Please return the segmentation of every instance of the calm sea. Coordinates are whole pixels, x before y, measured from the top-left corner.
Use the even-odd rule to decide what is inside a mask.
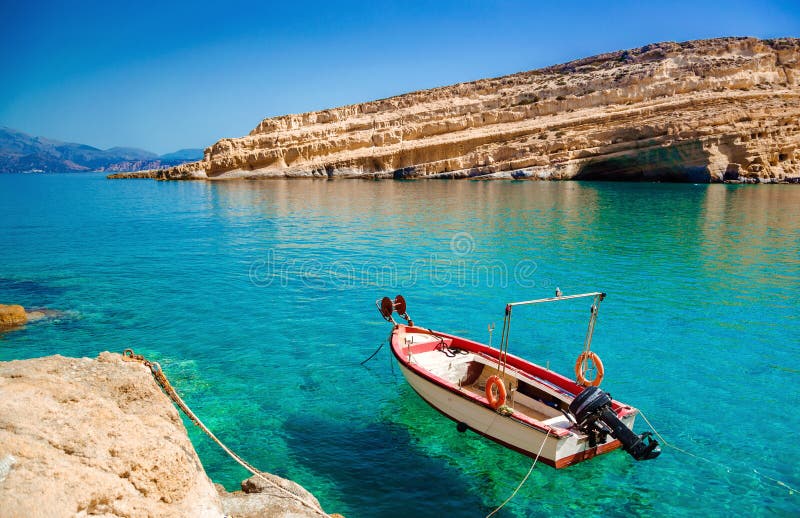
[[[361,367],[391,331],[374,308],[376,298],[403,293],[416,323],[488,342],[490,323],[497,343],[505,302],[550,296],[558,285],[564,293],[606,290],[592,347],[606,365],[605,390],[641,409],[665,439],[694,456],[667,447],[658,460],[638,463],[619,451],[561,471],[540,465],[501,516],[798,516],[800,503],[800,439],[800,190],[799,186],[433,181],[282,181],[203,183],[197,182],[109,181],[96,174],[0,176],[0,301],[57,310],[60,316],[0,336],[0,361],[54,354],[95,357],[100,351],[132,348],[160,362],[179,392],[215,433],[257,467],[298,481],[318,496],[326,510],[355,517],[483,517],[512,493],[532,461],[456,427],[422,402],[404,382],[386,347]],[[587,302],[565,302],[557,307],[516,310],[510,350],[569,375],[580,351],[589,313]],[[210,477],[232,490],[248,475],[190,424],[188,430]]]

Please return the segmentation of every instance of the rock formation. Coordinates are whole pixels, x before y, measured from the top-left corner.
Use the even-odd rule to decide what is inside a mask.
[[[308,510],[299,506],[297,501],[287,497],[285,493],[277,489],[276,485],[319,507],[319,503],[313,495],[301,486],[293,482],[271,474],[261,474],[273,483],[266,484],[261,478],[254,476],[244,480],[241,484],[242,491],[229,493],[221,485],[217,486],[226,515],[235,518],[263,518],[267,516],[305,516]],[[342,518],[337,514],[332,514],[330,518]]]
[[[0,332],[14,329],[29,323],[33,323],[45,320],[54,320],[64,318],[68,316],[67,312],[42,307],[30,308],[25,308],[20,305],[6,305],[0,304]]]
[[[108,175],[108,178],[113,179],[158,179],[160,170],[156,169],[146,169],[148,170],[136,171],[124,172],[116,173]]]
[[[679,43],[658,43],[635,49],[604,54],[538,70],[411,93],[377,101],[314,112],[264,119],[247,137],[222,139],[206,150],[203,160],[158,171],[159,179],[219,179],[245,177],[372,177],[385,178],[472,177],[499,178],[656,180],[704,182],[731,181],[758,182],[798,181],[800,170],[800,39],[723,38]]]
[[[28,315],[23,307],[19,305],[6,305],[0,304],[0,329],[8,328],[23,325],[28,321]]]
[[[148,369],[139,363],[123,362],[120,355],[105,352],[97,360],[56,356],[20,361],[0,362],[0,514],[4,517],[49,517],[94,515],[135,517],[154,516],[246,516],[239,509],[276,517],[320,516],[291,499],[264,493],[221,497],[205,473],[175,408],[153,380]],[[268,475],[285,487],[300,488],[291,482]],[[226,505],[227,498],[236,498],[236,505]]]

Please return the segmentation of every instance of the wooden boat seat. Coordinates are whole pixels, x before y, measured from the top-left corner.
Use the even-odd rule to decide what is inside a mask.
[[[492,366],[473,361],[468,371],[467,379],[461,381],[469,381],[469,374],[472,369],[474,375],[477,370],[477,375],[472,383],[462,384],[462,388],[466,386],[474,393],[485,394],[486,383],[489,377],[496,375],[504,380],[508,392],[507,405],[516,411],[536,420],[543,421],[559,420],[559,417],[563,418],[562,414],[557,410],[549,407],[525,394],[531,386],[519,380],[508,371],[502,377],[500,370]]]
[[[501,375],[501,373],[498,369],[488,365],[485,365],[479,362],[474,362],[473,364],[476,371],[480,365],[480,371],[478,377],[471,383],[465,383],[475,387],[482,391],[485,391],[487,381],[489,377],[495,375],[502,379],[509,393],[513,393],[516,389],[518,382],[518,380],[507,371],[505,375]],[[464,380],[465,382],[470,380]]]
[[[444,351],[438,350],[435,350],[413,355],[414,361],[436,376],[455,384],[467,374],[469,365],[473,359],[473,354],[459,354],[447,356]]]

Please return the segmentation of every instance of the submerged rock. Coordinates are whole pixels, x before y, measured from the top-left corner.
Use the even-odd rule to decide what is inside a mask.
[[[6,305],[0,304],[0,328],[15,327],[15,326],[24,325],[28,319],[24,308],[20,305]]]
[[[201,464],[175,407],[154,381],[148,369],[139,363],[122,361],[121,355],[104,352],[96,359],[57,356],[0,363],[0,516],[81,516],[92,515],[136,517],[141,516],[170,516],[215,517],[224,515],[223,502]],[[319,512],[294,508],[282,498],[266,493],[254,495],[265,516],[320,516]]]
[[[28,322],[34,322],[44,320],[54,320],[64,318],[68,315],[62,311],[45,308],[34,308],[26,310]]]

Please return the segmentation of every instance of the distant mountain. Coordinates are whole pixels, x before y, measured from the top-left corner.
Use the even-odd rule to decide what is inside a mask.
[[[201,159],[203,155],[203,149],[184,149],[160,156],[154,153],[136,148],[116,147],[105,150],[82,144],[63,142],[47,138],[34,136],[6,127],[0,127],[0,173],[29,172],[131,171],[163,168]]]
[[[185,148],[174,152],[165,154],[160,157],[163,160],[179,160],[183,162],[190,161],[197,161],[202,159],[204,155],[204,150],[201,148]]]
[[[128,160],[151,160],[161,158],[156,154],[142,149],[126,147],[114,147],[107,150],[105,152],[114,154],[116,156],[122,157]]]

